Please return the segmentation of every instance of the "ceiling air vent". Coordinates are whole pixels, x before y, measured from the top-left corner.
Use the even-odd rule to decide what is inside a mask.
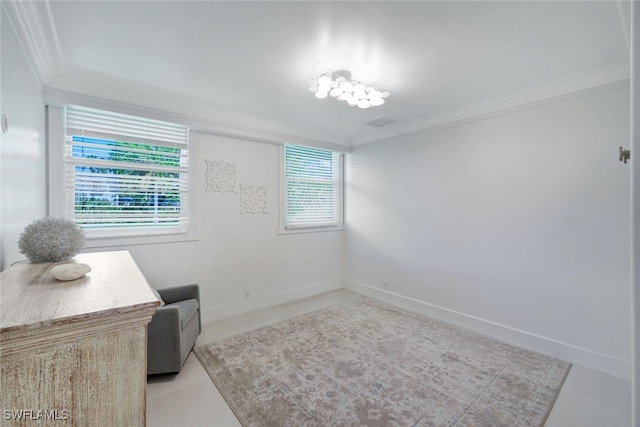
[[[380,115],[364,123],[368,125],[376,127],[383,127],[397,122],[397,120],[392,119],[388,117]]]

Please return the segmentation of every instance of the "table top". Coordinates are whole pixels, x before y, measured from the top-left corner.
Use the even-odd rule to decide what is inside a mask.
[[[152,307],[160,304],[128,251],[103,252],[80,254],[70,260],[54,263],[40,263],[20,262],[13,265],[0,274],[0,332],[5,332],[45,325],[63,321],[67,322],[142,307]],[[53,267],[70,263],[83,263],[89,265],[92,270],[82,278],[65,282],[55,279],[50,272]]]

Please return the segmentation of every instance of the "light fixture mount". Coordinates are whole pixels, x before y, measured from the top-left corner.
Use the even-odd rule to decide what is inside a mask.
[[[325,73],[309,82],[309,91],[315,94],[317,98],[322,99],[328,96],[334,97],[340,101],[344,101],[351,106],[357,106],[360,108],[367,108],[377,106],[384,104],[385,100],[389,95],[388,91],[379,89],[374,87],[352,79],[350,70],[336,70],[329,77],[329,73]]]

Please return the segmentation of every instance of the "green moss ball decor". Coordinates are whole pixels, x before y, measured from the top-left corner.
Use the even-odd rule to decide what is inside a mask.
[[[34,221],[26,227],[19,237],[18,245],[20,252],[26,256],[32,263],[55,262],[70,259],[82,249],[85,243],[85,232],[74,221],[63,218],[50,217],[46,217]]]

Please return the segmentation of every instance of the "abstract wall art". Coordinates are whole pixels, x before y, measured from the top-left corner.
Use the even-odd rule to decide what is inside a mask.
[[[238,193],[238,164],[234,162],[229,162],[218,160],[213,160],[205,159],[206,167],[206,192],[229,192]]]
[[[240,214],[268,214],[268,196],[266,188],[263,186],[240,184]]]

